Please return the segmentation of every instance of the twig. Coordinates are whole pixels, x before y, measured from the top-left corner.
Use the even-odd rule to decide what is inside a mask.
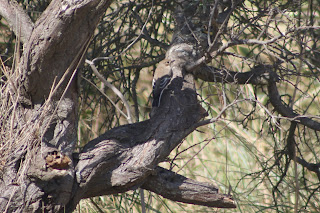
[[[282,34],[271,39],[264,41],[259,40],[255,39],[244,39],[242,40],[234,39],[222,45],[218,50],[214,51],[211,53],[213,47],[208,49],[208,54],[207,55],[200,58],[196,61],[186,66],[186,70],[189,71],[195,70],[195,69],[209,61],[219,55],[223,53],[227,48],[242,44],[255,45],[265,45],[273,43],[279,40],[280,38],[285,37],[289,34],[294,33],[298,31],[313,29],[320,29],[320,26],[302,26],[304,27],[300,27],[289,30]]]
[[[128,123],[133,123],[132,120],[132,114],[130,110],[130,107],[127,101],[121,92],[114,86],[105,79],[99,72],[93,62],[87,59],[84,61],[89,64],[96,76],[108,87],[121,99],[125,106],[127,111],[127,117]]]
[[[194,159],[194,157],[198,155],[211,141],[210,139],[207,143],[194,154],[190,157],[188,161],[180,168],[175,172],[178,173],[190,162],[190,161]]]
[[[111,103],[120,113],[121,114],[128,120],[129,123],[128,117],[113,101],[109,96],[104,93],[104,91],[99,88],[92,82],[88,79],[82,76],[81,78],[85,80],[93,86],[103,95],[108,99]]]
[[[93,65],[95,61],[102,60],[110,60],[118,57],[122,55],[123,54],[135,44],[142,36],[143,34],[144,36],[144,31],[147,24],[150,18],[153,11],[153,2],[154,4],[153,0],[152,1],[152,6],[149,12],[147,19],[142,28],[140,33],[137,38],[134,39],[122,52],[115,56],[107,57],[98,57],[92,60]]]
[[[216,117],[209,119],[201,121],[193,125],[193,128],[197,128],[201,126],[207,125],[208,124],[213,123],[219,120],[226,110],[232,106],[240,102],[242,102],[247,100],[249,99],[242,99],[240,100],[235,100],[231,103],[223,107]]]

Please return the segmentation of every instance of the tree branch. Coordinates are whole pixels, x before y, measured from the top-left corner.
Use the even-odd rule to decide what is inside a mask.
[[[27,43],[32,32],[34,24],[30,18],[25,12],[18,4],[15,0],[0,0],[1,7],[0,8],[0,15],[4,17],[8,23],[10,27],[18,38],[19,36],[22,43]]]
[[[278,81],[278,77],[276,73],[272,71],[272,67],[270,66],[269,66],[260,65],[255,67],[250,71],[242,73],[226,70],[218,69],[213,67],[207,66],[202,66],[191,72],[195,75],[194,76],[208,82],[236,83],[241,84],[267,85],[269,81],[277,82]]]
[[[154,171],[155,175],[150,175],[146,181],[141,187],[145,189],[156,193],[162,196],[171,200],[186,203],[206,206],[210,207],[227,208],[236,208],[234,200],[232,200],[231,196],[218,193],[218,187],[208,183],[200,182],[193,180],[187,178],[173,172],[160,167],[158,167]]]
[[[320,163],[314,164],[315,163],[310,163],[303,159],[304,158],[296,157],[297,161],[297,163],[298,163],[302,166],[306,168],[310,171],[315,172],[319,181],[320,181]]]
[[[314,164],[315,163],[310,163],[305,160],[304,159],[297,156],[296,155],[296,144],[295,137],[294,133],[298,122],[292,121],[290,126],[289,133],[287,139],[287,151],[290,159],[294,160],[295,161],[307,169],[312,172],[315,172],[320,182],[320,163]]]
[[[9,206],[8,212],[22,211],[31,212],[43,211],[50,212],[63,211],[64,207],[70,200],[75,179],[74,174],[74,162],[70,162],[72,153],[77,142],[77,128],[78,92],[74,76],[77,67],[81,62],[96,27],[105,11],[111,2],[110,0],[72,1],[58,1],[52,1],[38,19],[30,35],[24,44],[23,54],[21,62],[14,72],[18,90],[15,95],[31,97],[32,106],[19,105],[19,111],[12,113],[16,123],[13,123],[21,134],[18,138],[11,138],[14,142],[12,150],[20,150],[14,152],[10,165],[6,165],[6,169],[14,171],[3,175],[9,182],[19,180],[17,185],[9,184],[0,180],[0,188],[2,196],[0,208],[1,213]],[[56,163],[61,170],[51,167],[52,159],[47,161],[50,154],[59,158]],[[61,166],[58,161],[65,159]],[[16,113],[22,116],[15,119]],[[30,131],[29,126],[34,128]],[[10,3],[2,1],[8,5]]]
[[[76,57],[83,52],[85,47],[92,37],[95,28],[99,22],[101,16],[111,2],[110,0],[99,1],[95,0],[89,1],[78,1],[71,4],[66,1],[52,1],[38,19],[30,37],[30,41],[25,45],[25,49],[23,53],[23,61],[21,69],[26,72],[23,84],[24,85],[34,104],[42,103],[49,93],[52,85],[54,81],[59,80],[66,70],[74,71],[80,59]],[[61,89],[65,87],[66,83],[61,85]],[[58,91],[58,98],[61,91]],[[75,37],[77,34],[81,35]]]
[[[195,129],[194,124],[198,122],[202,117],[200,105],[197,100],[197,95],[194,86],[193,77],[190,75],[183,75],[183,66],[180,64],[184,62],[180,57],[181,61],[177,58],[170,65],[173,73],[173,77],[167,87],[163,92],[161,105],[153,109],[154,113],[151,119],[141,122],[118,127],[109,131],[87,144],[83,149],[79,155],[79,161],[76,167],[76,176],[78,184],[78,188],[73,196],[72,203],[69,204],[70,208],[81,199],[94,196],[112,194],[123,192],[136,188],[143,184],[153,172],[159,163],[163,161],[178,144],[189,134]],[[184,48],[185,53],[192,50],[189,45],[178,45],[178,47],[173,46],[166,56],[172,59]],[[187,202],[187,196],[181,200]],[[201,201],[194,200],[195,203],[201,203]],[[191,197],[188,202],[192,202]]]
[[[199,121],[201,117],[199,105],[196,98],[195,90],[188,89],[188,79],[183,80],[182,78],[177,76],[171,82],[163,93],[163,104],[155,110],[154,116],[149,120],[112,129],[103,135],[87,144],[79,155],[79,162],[76,168],[77,178],[80,188],[81,193],[76,194],[81,198],[112,193],[117,193],[126,191],[141,184],[144,180],[160,162],[164,160],[170,153],[181,141],[185,137],[195,129],[190,128],[193,124]],[[181,67],[173,68],[174,72],[182,72]],[[99,181],[103,179],[108,181]],[[103,185],[98,185],[99,182]]]
[[[314,130],[319,131],[320,131],[320,123],[311,119],[307,117],[301,116],[293,111],[293,109],[283,104],[276,85],[276,82],[272,81],[270,81],[268,85],[268,91],[271,103],[277,112],[286,117],[290,118],[298,123],[306,126]]]

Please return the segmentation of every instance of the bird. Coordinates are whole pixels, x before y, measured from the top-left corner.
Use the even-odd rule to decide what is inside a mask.
[[[161,97],[163,92],[166,88],[170,81],[172,77],[172,70],[170,66],[171,62],[173,62],[168,59],[163,59],[165,60],[160,61],[154,73],[153,82],[152,81],[153,91],[153,98],[152,107],[159,107],[160,105]]]

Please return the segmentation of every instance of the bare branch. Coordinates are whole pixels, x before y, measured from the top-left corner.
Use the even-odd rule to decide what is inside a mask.
[[[127,115],[125,116],[128,121],[128,123],[133,123],[132,120],[132,114],[130,108],[130,107],[127,101],[121,92],[114,86],[107,81],[99,72],[92,61],[86,59],[85,62],[89,64],[96,76],[108,87],[121,99],[125,106],[127,111]]]
[[[191,66],[188,71],[192,71],[195,76],[196,77],[208,82],[216,82],[231,83],[246,84],[263,85],[267,85],[269,81],[278,82],[278,77],[276,73],[272,71],[273,67],[271,66],[265,66],[261,65],[255,67],[250,71],[242,73],[231,71],[224,69],[220,69],[208,66],[201,66],[193,71],[192,70]]]
[[[128,116],[117,106],[109,96],[104,93],[104,91],[99,88],[98,87],[97,85],[92,82],[88,79],[84,77],[81,77],[85,80],[98,90],[101,94],[107,98],[111,103],[119,112],[121,114],[128,120]]]
[[[304,158],[296,157],[297,161],[297,163],[298,163],[302,166],[306,168],[310,171],[315,172],[320,182],[320,163],[314,164],[316,163],[310,163],[303,159]]]
[[[145,30],[145,29],[152,14],[152,7],[150,11],[149,11],[147,19],[145,23],[143,24],[140,34],[127,46],[122,52],[115,56],[107,57],[98,57],[92,60],[93,64],[95,61],[102,60],[109,60],[114,59],[118,57],[119,57],[125,53],[132,47],[133,47],[134,44],[136,44],[136,42],[140,40],[140,38],[144,35],[146,35]],[[153,5],[153,0],[152,3]]]
[[[206,206],[212,207],[225,208],[236,208],[235,201],[229,195],[219,194],[218,191],[218,187],[212,184],[208,183],[200,182],[193,180],[189,179],[169,170],[164,169],[160,167],[157,167],[154,172],[155,175],[150,175],[146,181],[141,187],[148,190],[156,193],[162,196],[171,200],[187,203]]]
[[[233,39],[230,41],[222,45],[218,50],[214,51],[212,51],[213,47],[213,43],[211,46],[212,46],[206,55],[200,58],[194,62],[187,65],[186,68],[189,71],[194,70],[199,67],[211,61],[211,59],[215,57],[224,53],[226,49],[233,46],[245,44],[250,45],[265,45],[277,42],[280,38],[287,37],[289,34],[299,32],[304,30],[308,30],[312,29],[313,30],[320,29],[320,26],[304,26],[302,27],[298,27],[291,30],[289,30],[280,35],[265,41],[254,39],[245,39],[241,40],[237,39]]]
[[[243,39],[245,40],[234,39],[224,44],[216,51],[210,52],[210,54],[211,58],[215,58],[218,55],[222,54],[227,48],[238,45],[242,44],[255,45],[264,45],[273,43],[277,41],[281,38],[286,37],[290,34],[292,33],[296,33],[300,31],[312,29],[320,29],[320,26],[302,26],[304,27],[299,27],[289,30],[285,32],[280,35],[276,36],[275,37],[265,41],[263,41],[255,39]]]
[[[301,116],[293,111],[292,108],[289,107],[283,104],[283,103],[280,96],[275,82],[270,81],[270,82],[268,86],[268,90],[271,104],[272,104],[277,112],[284,116],[289,118],[293,118],[294,120],[295,121],[299,123],[317,131],[320,131],[320,123],[309,118]]]
[[[296,149],[297,143],[296,145],[295,137],[294,133],[298,122],[292,121],[290,126],[289,133],[287,139],[287,147],[286,145],[288,156],[289,154],[289,158],[293,160],[297,163],[306,168],[310,171],[315,172],[319,180],[320,180],[320,163],[314,164],[315,163],[310,163],[305,160],[304,159],[297,156],[296,155]]]
[[[132,14],[136,19],[138,23],[141,28],[141,37],[142,37],[148,41],[152,44],[160,47],[166,49],[170,46],[166,44],[159,41],[158,40],[151,37],[146,27],[147,22],[143,23],[142,19],[141,18],[137,13],[135,10],[131,10]],[[149,17],[148,18],[149,20]]]
[[[0,8],[0,15],[4,17],[8,23],[11,29],[14,31],[15,35],[21,39],[22,43],[27,43],[32,32],[34,24],[30,18],[25,12],[18,4],[15,0],[0,0],[1,7]]]

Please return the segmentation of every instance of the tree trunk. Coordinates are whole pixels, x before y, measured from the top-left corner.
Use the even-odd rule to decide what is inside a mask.
[[[95,196],[115,194],[142,187],[176,201],[223,208],[235,208],[235,202],[227,195],[219,194],[217,186],[191,180],[157,166],[189,134],[199,126],[199,122],[204,116],[203,110],[198,102],[194,84],[194,76],[211,81],[230,81],[238,79],[243,83],[250,81],[257,84],[263,84],[258,76],[266,74],[265,69],[238,76],[229,72],[216,72],[202,64],[198,66],[193,63],[203,56],[207,47],[211,52],[217,48],[207,44],[206,37],[195,35],[197,23],[192,22],[196,12],[189,7],[190,1],[180,1],[176,14],[176,32],[166,58],[170,60],[173,76],[167,88],[163,93],[160,107],[153,109],[153,115],[149,120],[115,128],[91,141],[77,154],[73,154],[77,138],[77,104],[78,92],[75,80],[76,70],[82,61],[95,28],[111,1],[90,0],[92,1],[53,1],[33,26],[28,19],[25,23],[33,29],[25,30],[22,39],[24,46],[22,56],[6,89],[8,96],[8,102],[14,106],[6,118],[9,122],[5,123],[9,134],[4,147],[7,151],[5,166],[1,170],[0,192],[1,196],[0,211],[17,212],[25,211],[30,212],[71,212],[81,199]],[[211,16],[208,11],[203,16],[218,23],[218,13]],[[17,11],[17,4],[12,7]],[[269,76],[267,80],[274,79]]]
[[[78,1],[74,3],[67,1],[52,1],[34,25],[14,1],[8,2],[2,0],[1,4],[7,13],[1,13],[11,25],[15,25],[17,18],[21,21],[19,26],[13,28],[17,36],[22,35],[21,40],[24,46],[21,59],[14,72],[6,89],[6,93],[8,97],[8,105],[12,104],[15,108],[6,115],[8,120],[12,118],[13,123],[4,123],[6,118],[3,118],[3,128],[7,128],[8,136],[3,148],[7,153],[3,156],[3,160],[6,164],[1,171],[0,191],[2,195],[0,206],[0,212],[31,212],[50,211],[55,212],[62,211],[70,200],[74,181],[74,162],[72,156],[77,139],[77,102],[78,96],[75,78],[75,72],[85,53],[94,30],[111,1]]]

